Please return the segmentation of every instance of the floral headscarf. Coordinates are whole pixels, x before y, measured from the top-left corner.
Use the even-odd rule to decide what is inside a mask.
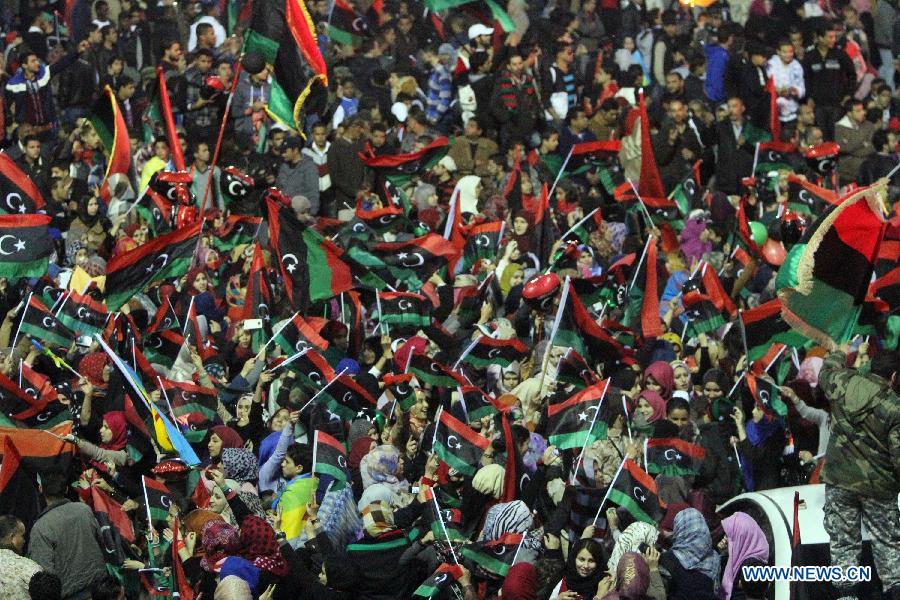
[[[258,479],[258,462],[255,454],[243,448],[224,448],[221,454],[221,461],[223,465],[226,479],[232,479],[238,482],[243,482],[252,481]]]
[[[257,516],[245,517],[240,529],[240,555],[250,561],[258,568],[269,572],[278,577],[284,577],[288,572],[288,564],[282,555],[272,527],[263,519]]]
[[[615,571],[616,575],[616,582],[615,591],[606,595],[603,600],[643,600],[649,588],[650,580],[650,573],[648,565],[642,555],[636,552],[627,552],[619,560]]]
[[[394,446],[388,445],[380,445],[371,450],[363,459],[360,465],[360,470],[364,487],[367,487],[373,483],[382,483],[395,484],[399,483],[399,479],[397,475],[400,457],[399,451]]]
[[[205,555],[201,560],[201,567],[207,571],[218,572],[221,566],[227,556],[234,555],[240,546],[239,530],[223,521],[214,520],[206,523],[203,527],[201,535],[201,542]]]
[[[642,544],[653,545],[656,541],[659,533],[656,527],[644,522],[635,522],[628,526],[621,534],[616,542],[607,564],[607,570],[611,572],[615,571],[620,560],[626,553],[631,552],[638,551]]]

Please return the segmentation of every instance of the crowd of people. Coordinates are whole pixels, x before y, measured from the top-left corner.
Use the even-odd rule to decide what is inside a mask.
[[[483,1],[315,0],[274,1],[23,2],[3,12],[2,192],[7,196],[0,228],[25,227],[28,212],[48,216],[45,273],[3,261],[32,241],[11,228],[0,239],[0,440],[0,598],[38,600],[172,597],[214,599],[439,598],[692,600],[773,598],[774,583],[746,578],[742,567],[776,564],[772,532],[759,515],[719,508],[742,492],[823,483],[831,565],[861,565],[861,524],[868,532],[881,593],[842,580],[829,585],[831,598],[900,598],[900,368],[896,287],[900,133],[900,17],[895,0],[741,0],[679,3],[654,0]],[[861,193],[879,199],[883,225],[870,253],[868,303],[838,337],[826,338],[775,318],[822,240],[842,197]],[[309,15],[311,45],[293,48],[292,1]],[[297,101],[285,65],[292,63],[312,82]],[[127,134],[131,153],[117,173],[116,139]],[[322,55],[328,76],[317,78],[309,56]],[[275,107],[287,93],[293,120]]]

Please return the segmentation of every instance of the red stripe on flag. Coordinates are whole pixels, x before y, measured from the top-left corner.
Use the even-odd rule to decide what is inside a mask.
[[[705,457],[705,448],[688,442],[679,438],[652,438],[648,440],[648,448],[663,447],[674,448],[681,453],[695,458],[702,459]]]
[[[472,444],[484,450],[486,450],[490,442],[484,437],[478,434],[465,424],[454,417],[448,411],[441,411],[440,421],[447,427]]]

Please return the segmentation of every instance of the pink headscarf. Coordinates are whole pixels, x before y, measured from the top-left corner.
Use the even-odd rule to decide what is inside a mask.
[[[666,402],[660,394],[656,392],[648,390],[643,390],[638,396],[638,400],[643,397],[649,405],[653,408],[653,412],[651,416],[648,420],[648,423],[652,423],[666,418]]]
[[[730,600],[735,580],[743,563],[748,559],[754,558],[767,563],[769,559],[769,546],[764,533],[754,519],[744,512],[737,512],[720,522],[728,540],[728,560],[725,567],[725,572],[722,582],[722,589],[725,595],[725,600]]]
[[[674,370],[670,364],[664,361],[657,361],[652,363],[645,369],[644,374],[645,386],[647,377],[652,377],[661,388],[659,393],[666,402],[671,399],[674,388]]]
[[[806,357],[801,363],[798,372],[797,378],[806,381],[813,388],[817,387],[819,374],[824,362],[823,358],[819,357]]]

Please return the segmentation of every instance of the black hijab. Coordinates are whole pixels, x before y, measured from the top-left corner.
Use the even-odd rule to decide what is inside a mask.
[[[567,591],[573,591],[586,598],[591,598],[596,595],[598,584],[605,574],[603,569],[608,560],[600,543],[593,539],[580,539],[569,551],[566,569],[565,582]],[[576,557],[585,547],[594,558],[597,566],[593,573],[586,577],[580,576],[576,568]]]

